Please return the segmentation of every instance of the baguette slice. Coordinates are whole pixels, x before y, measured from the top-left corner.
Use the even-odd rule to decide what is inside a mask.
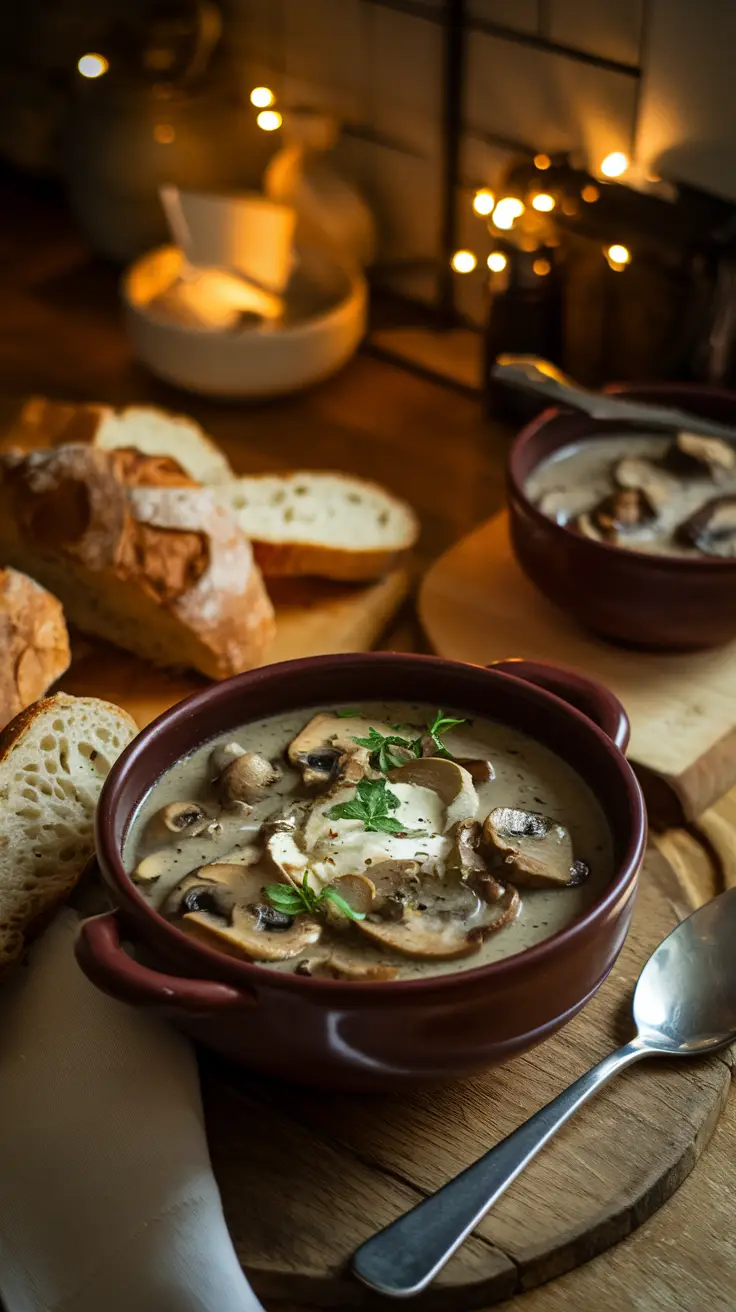
[[[257,562],[266,576],[313,575],[344,581],[370,580],[382,576],[415,545],[419,531],[418,520],[411,508],[374,483],[337,473],[304,471],[282,475],[267,475],[238,478],[216,489],[217,497],[235,511],[242,530],[252,542]]]
[[[0,978],[22,957],[27,938],[40,928],[73,889],[94,849],[93,824],[97,799],[110,766],[137,733],[136,725],[124,711],[102,700],[57,694],[23,710],[0,734],[0,794],[3,800],[0,812]]]
[[[46,694],[49,688],[68,668],[70,661],[69,639],[61,605],[57,599],[27,576],[13,569],[0,569],[0,730],[22,710]]]
[[[192,418],[177,416],[153,407],[130,406],[117,411],[108,406],[93,404],[76,405],[32,397],[22,408],[6,441],[25,449],[87,442],[98,450],[133,449],[150,456],[167,456],[175,460],[187,475],[204,485],[224,482],[232,478],[233,473],[225,456]]]
[[[163,667],[194,668],[213,678],[226,677],[261,664],[274,634],[273,612],[250,546],[232,515],[215,501],[212,491],[193,484],[173,461],[126,450],[104,452],[80,444],[0,457],[0,559],[30,574],[59,597],[69,621]]]

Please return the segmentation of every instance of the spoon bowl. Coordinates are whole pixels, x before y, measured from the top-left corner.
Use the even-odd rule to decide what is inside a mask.
[[[688,1056],[704,1054],[736,1040],[736,965],[732,947],[736,940],[736,889],[730,889],[701,908],[675,928],[654,952],[642,970],[635,990],[633,1010],[638,1042],[652,1052]]]
[[[736,964],[733,947],[736,931],[736,887],[707,903],[680,924],[659,944],[642,970],[635,990],[633,1007],[636,1035],[630,1042],[598,1064],[467,1169],[360,1247],[353,1258],[353,1271],[366,1285],[390,1297],[409,1298],[426,1288],[506,1189],[573,1113],[619,1071],[647,1056],[703,1056],[736,1041]]]

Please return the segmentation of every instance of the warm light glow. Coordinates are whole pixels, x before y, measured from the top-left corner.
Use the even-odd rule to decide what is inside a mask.
[[[575,217],[578,213],[578,205],[574,198],[563,198],[561,209],[564,214],[569,217]]]
[[[506,268],[507,262],[507,258],[503,252],[499,251],[495,251],[490,253],[487,259],[487,265],[490,270],[495,273],[500,273]]]
[[[273,104],[275,100],[275,94],[267,87],[260,86],[253,89],[250,94],[250,98],[251,104],[258,108],[267,108]]]
[[[535,195],[532,201],[532,205],[534,209],[540,212],[549,212],[553,210],[555,206],[555,200],[553,196],[545,193]]]
[[[477,258],[473,252],[466,250],[458,250],[453,256],[451,260],[451,266],[455,272],[463,274],[469,273],[473,271],[477,264]]]
[[[612,152],[601,162],[600,171],[604,176],[611,178],[616,178],[625,173],[629,166],[629,158],[622,152]]]
[[[481,189],[476,194],[473,201],[473,209],[478,216],[486,216],[492,213],[495,203],[495,196],[489,189]]]
[[[600,193],[597,187],[593,185],[586,185],[581,192],[581,197],[584,202],[589,203],[594,203],[599,199]]]
[[[279,112],[271,110],[263,110],[258,115],[256,121],[259,127],[265,131],[273,131],[279,129],[282,123],[282,117]]]
[[[608,248],[606,253],[608,258],[614,263],[621,264],[626,264],[630,262],[631,258],[630,250],[621,244],[613,244]]]
[[[548,155],[541,153],[535,156],[533,161],[536,168],[540,170],[545,170],[551,167],[551,161]]]
[[[493,224],[498,228],[504,230],[511,229],[515,221],[524,211],[524,203],[516,197],[504,197],[497,203],[493,212]]]
[[[162,124],[155,125],[153,132],[154,139],[160,144],[169,144],[175,140],[175,132],[174,127],[170,124]]]
[[[541,277],[548,275],[551,271],[551,265],[548,260],[542,258],[534,260],[532,267],[535,274]]]
[[[521,234],[518,239],[518,245],[521,250],[528,253],[536,251],[541,244],[539,238],[532,233],[528,234]]]
[[[79,72],[84,78],[93,79],[100,77],[108,71],[109,65],[107,60],[104,56],[94,53],[89,53],[82,56],[79,60],[77,66]]]

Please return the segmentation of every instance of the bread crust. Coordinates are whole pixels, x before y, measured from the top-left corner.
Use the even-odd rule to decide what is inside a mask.
[[[171,659],[162,659],[154,642],[147,651],[145,633],[130,634],[131,649],[167,665],[192,665],[214,678],[226,677],[261,663],[274,634],[273,611],[250,546],[232,515],[216,501],[213,492],[194,483],[173,460],[123,449],[107,452],[79,444],[0,457],[0,547],[7,557],[42,581],[52,581],[70,619],[92,632],[85,603],[103,593],[111,611],[119,597],[121,621],[126,621],[125,597],[144,598],[161,614],[161,627],[171,637],[171,618],[181,626],[181,645],[174,641]],[[110,638],[109,628],[100,627],[101,636]]]
[[[13,569],[0,569],[0,697],[0,730],[26,707],[45,695],[50,687],[68,668],[70,661],[69,639],[62,608],[58,600],[33,580]]]
[[[14,913],[10,920],[0,924],[0,981],[13,968],[22,957],[29,942],[45,928],[56,910],[68,897],[78,882],[94,849],[93,816],[90,812],[89,821],[89,852],[60,877],[61,865],[53,881],[44,881],[28,893],[21,908]],[[137,726],[130,716],[119,707],[99,699],[77,698],[60,693],[40,700],[22,710],[0,733],[0,779],[5,767],[9,767],[15,750],[22,750],[25,738],[38,720],[47,716],[53,718],[77,702],[88,709],[93,707],[110,715],[117,720],[124,737],[132,740],[137,732]]]
[[[287,541],[250,536],[256,560],[265,577],[314,576],[340,581],[360,583],[378,579],[403,562],[416,543],[420,528],[418,518],[409,506],[372,481],[330,470],[300,470],[281,475],[274,474],[254,475],[234,481],[233,488],[282,477],[286,483],[298,478],[329,476],[344,484],[347,492],[363,491],[368,495],[375,495],[399,508],[406,522],[406,532],[403,540],[391,549],[374,549],[355,546],[348,549],[328,545],[315,540]]]
[[[127,406],[117,410],[110,406],[96,403],[76,404],[56,401],[41,397],[31,397],[20,408],[7,439],[9,444],[16,444],[24,450],[64,445],[86,444],[96,446],[107,421],[114,419],[121,423],[131,423],[129,446],[135,446],[133,425],[137,416],[156,416],[170,426],[171,445],[179,448],[177,427],[185,431],[190,440],[194,440],[209,459],[213,470],[217,470],[217,482],[224,481],[232,475],[226,458],[221,450],[191,417],[176,415],[154,406]],[[185,470],[193,477],[197,477],[196,470]]]

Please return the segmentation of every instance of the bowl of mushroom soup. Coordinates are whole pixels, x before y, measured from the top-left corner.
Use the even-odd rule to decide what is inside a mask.
[[[603,981],[621,948],[630,920],[647,825],[639,786],[624,756],[629,724],[617,700],[598,684],[553,667],[511,661],[486,669],[413,654],[364,653],[288,662],[237,676],[181,702],[143,731],[110,772],[97,814],[97,858],[117,909],[83,923],[76,950],[87,976],[113,997],[167,1014],[203,1045],[264,1073],[324,1087],[371,1089],[453,1078],[502,1060],[546,1037],[575,1014]],[[122,948],[123,940],[136,945],[135,959]]]
[[[736,638],[736,444],[699,435],[694,421],[691,433],[648,433],[559,408],[545,411],[516,437],[508,458],[508,497],[511,540],[518,562],[542,594],[600,636],[621,643],[659,650],[696,650],[720,645]],[[645,401],[676,407],[736,427],[736,395],[709,387],[683,384],[613,389]]]

